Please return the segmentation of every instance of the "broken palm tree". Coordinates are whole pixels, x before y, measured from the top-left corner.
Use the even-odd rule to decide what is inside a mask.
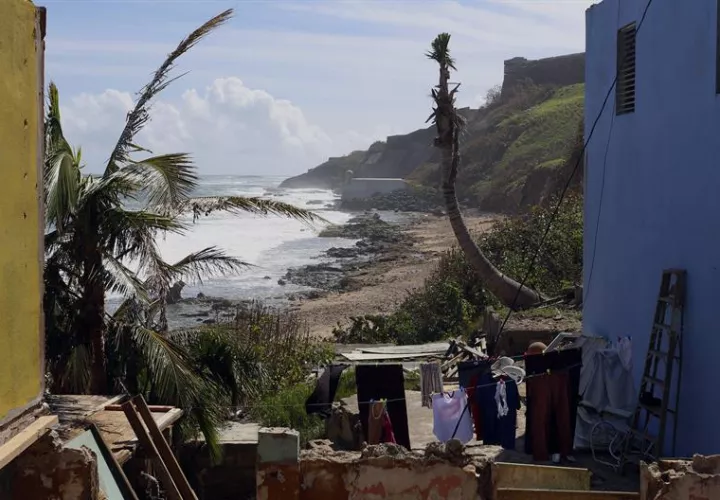
[[[442,33],[432,42],[431,49],[426,55],[439,64],[439,84],[431,90],[435,105],[429,120],[435,124],[437,131],[434,145],[441,150],[442,179],[441,188],[450,222],[459,245],[475,272],[483,281],[486,288],[506,306],[515,309],[523,309],[533,306],[544,299],[541,295],[502,273],[494,266],[482,252],[472,238],[464,221],[458,205],[455,186],[460,158],[459,149],[459,136],[465,121],[457,112],[455,105],[455,96],[459,88],[459,84],[453,84],[454,88],[450,90],[450,69],[455,70],[454,61],[450,55],[449,48],[450,34]]]

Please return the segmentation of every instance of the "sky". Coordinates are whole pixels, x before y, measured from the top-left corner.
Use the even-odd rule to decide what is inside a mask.
[[[457,105],[478,107],[491,87],[502,82],[504,60],[518,56],[532,59],[584,51],[584,13],[592,0],[487,0],[481,1],[401,0],[102,0],[37,0],[49,10],[46,43],[46,81],[54,81],[59,87],[64,134],[75,147],[81,146],[87,172],[101,172],[138,92],[178,42],[203,22],[226,9],[234,8],[235,16],[180,59],[174,74],[187,73],[162,93],[152,105],[151,120],[134,142],[156,153],[191,152],[201,175],[297,175],[329,158],[367,147],[373,142],[421,128],[431,109],[430,90],[437,78],[437,67],[423,55],[439,32],[449,32],[458,71],[452,79],[462,83]]]

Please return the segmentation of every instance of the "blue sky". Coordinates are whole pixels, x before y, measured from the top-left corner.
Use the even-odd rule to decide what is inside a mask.
[[[297,174],[332,156],[344,154],[396,133],[406,133],[422,126],[430,108],[429,89],[436,77],[436,68],[423,55],[433,36],[444,30],[453,34],[451,45],[459,70],[454,78],[463,83],[459,105],[479,106],[488,88],[502,81],[503,60],[517,56],[537,58],[584,50],[584,10],[592,3],[588,0],[387,1],[373,0],[343,1],[90,0],[44,0],[48,11],[46,77],[58,83],[66,132],[73,144],[82,146],[89,171],[98,171],[118,134],[135,93],[169,52],[183,37],[212,16],[228,8],[235,9],[235,17],[180,60],[177,72],[191,71],[163,93],[153,108],[152,121],[138,140],[155,152],[186,151],[194,154],[201,174]]]

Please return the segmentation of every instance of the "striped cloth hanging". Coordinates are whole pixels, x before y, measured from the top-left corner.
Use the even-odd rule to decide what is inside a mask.
[[[443,391],[443,381],[440,364],[433,362],[431,363],[420,363],[420,370],[421,402],[423,407],[432,408],[432,395]]]

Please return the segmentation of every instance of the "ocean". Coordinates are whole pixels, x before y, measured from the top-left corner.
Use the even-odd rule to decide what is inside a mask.
[[[158,243],[163,257],[170,262],[178,261],[188,254],[210,246],[217,246],[228,254],[252,265],[235,275],[210,277],[201,283],[188,282],[182,293],[184,298],[192,298],[200,294],[232,300],[260,300],[270,304],[286,302],[287,295],[309,289],[291,283],[283,286],[277,283],[290,268],[320,262],[325,251],[332,247],[347,247],[355,245],[356,240],[337,238],[319,238],[318,233],[327,225],[319,223],[311,226],[293,219],[277,216],[261,216],[243,213],[236,215],[218,212],[197,220],[185,235],[167,234]],[[330,190],[314,189],[281,189],[277,187],[286,177],[260,176],[204,176],[200,180],[195,196],[233,196],[266,197],[311,210],[333,224],[343,224],[352,217],[352,213],[337,211],[335,207],[338,196]],[[171,327],[187,326],[188,320],[181,320],[185,307],[181,306],[169,308],[168,314]],[[108,309],[114,310],[122,299],[118,296],[109,296]],[[187,221],[192,222],[192,215],[187,215]]]

